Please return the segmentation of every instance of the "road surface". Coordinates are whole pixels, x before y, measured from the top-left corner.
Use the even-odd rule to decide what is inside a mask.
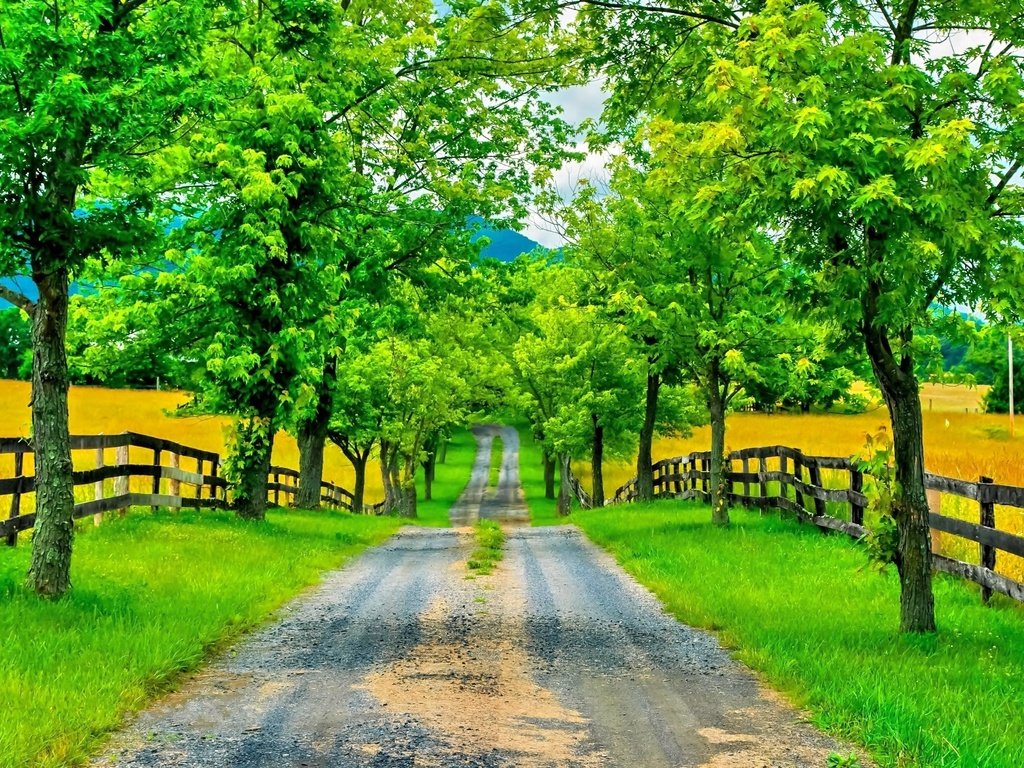
[[[712,636],[677,623],[663,612],[656,600],[573,527],[535,529],[508,526],[505,560],[491,576],[470,578],[465,564],[474,545],[471,529],[407,529],[326,578],[321,586],[293,604],[279,622],[251,636],[141,716],[115,739],[99,765],[138,768],[151,766],[397,768],[401,767],[652,768],[823,768],[831,751],[848,751],[804,723],[796,711],[766,691],[722,650]],[[484,487],[472,483],[452,516],[461,523],[479,516],[521,518],[522,498],[516,467],[503,463],[504,492],[486,492],[486,468],[494,427],[478,431]],[[502,431],[506,452],[515,453],[517,443]]]

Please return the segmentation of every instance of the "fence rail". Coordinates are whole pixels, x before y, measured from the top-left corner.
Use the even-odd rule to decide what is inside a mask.
[[[93,451],[90,468],[75,469],[72,476],[75,489],[92,486],[91,499],[80,500],[77,492],[73,515],[76,520],[92,514],[97,525],[105,512],[123,512],[132,506],[144,506],[174,508],[223,508],[229,505],[229,484],[221,474],[222,460],[219,454],[151,436],[130,432],[112,435],[75,435],[70,438],[73,460],[76,468],[89,461],[81,452]],[[7,518],[0,520],[0,535],[10,547],[16,544],[19,532],[31,529],[35,524],[35,512],[22,512],[24,496],[35,493],[35,475],[25,473],[25,456],[34,454],[30,439],[0,437],[0,455],[13,455],[14,476],[0,478],[0,498],[10,497]],[[289,468],[272,466],[268,478],[268,502],[281,506],[293,504],[298,488],[299,472]],[[329,507],[351,511],[354,497],[347,489],[329,482],[321,482],[321,501]],[[149,461],[132,460],[131,449],[147,451]],[[145,493],[133,488],[132,479],[143,481],[147,487]],[[180,467],[183,458],[195,462],[195,471]],[[372,513],[380,512],[382,504],[366,505],[366,510]],[[106,454],[110,450],[116,451],[114,463],[107,463]],[[183,493],[183,486],[188,486],[189,493]],[[108,491],[108,480],[114,481]]]
[[[769,446],[735,451],[727,455],[725,465],[726,493],[729,503],[788,512],[823,529],[840,532],[859,539],[870,533],[864,521],[869,499],[864,493],[865,481],[875,481],[849,458],[806,455],[799,450],[783,446]],[[962,577],[981,585],[983,599],[987,601],[995,591],[1024,603],[1024,585],[996,572],[998,551],[1024,558],[1024,538],[996,528],[995,509],[996,505],[1024,509],[1024,488],[997,484],[985,476],[975,482],[926,473],[925,482],[929,497],[930,521],[935,549],[937,531],[979,544],[979,565],[933,553],[934,569]],[[710,500],[710,452],[698,452],[663,460],[653,464],[655,498]],[[978,502],[979,516],[978,523],[941,515],[941,493]],[[609,503],[628,503],[637,500],[636,477],[618,489]],[[830,472],[828,485],[823,479],[823,469]]]

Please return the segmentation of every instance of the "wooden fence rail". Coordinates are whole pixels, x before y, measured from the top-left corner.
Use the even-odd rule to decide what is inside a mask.
[[[151,436],[128,432],[115,435],[78,435],[70,437],[75,466],[73,482],[76,489],[85,486],[93,486],[92,499],[79,500],[82,494],[77,491],[73,517],[78,519],[92,514],[97,525],[104,513],[114,511],[123,513],[131,506],[144,506],[174,508],[223,508],[229,505],[228,481],[221,475],[221,455]],[[0,520],[0,535],[10,547],[16,545],[18,533],[32,528],[35,523],[35,512],[23,512],[23,497],[35,492],[35,476],[25,473],[25,455],[34,453],[31,441],[25,438],[0,438],[0,455],[13,454],[14,477],[0,478],[0,498],[10,497],[7,518]],[[268,501],[278,506],[293,504],[298,488],[299,473],[293,469],[272,466],[268,479]],[[321,501],[330,508],[352,510],[353,495],[347,489],[324,481],[321,485]],[[92,450],[95,467],[79,469],[79,453]],[[132,491],[132,478],[153,479],[146,492]],[[140,449],[147,452],[150,461],[131,461],[131,449]],[[116,460],[110,464],[104,459],[106,450],[116,450]],[[182,459],[194,462],[195,469],[182,469]],[[366,505],[366,512],[379,513],[381,505]],[[183,493],[182,486],[190,486],[190,493]],[[110,494],[105,481],[113,481]]]
[[[729,503],[788,512],[821,528],[843,533],[858,539],[868,534],[864,519],[868,504],[864,482],[875,482],[851,458],[812,456],[784,445],[737,450],[726,456],[725,473],[726,492]],[[998,551],[1024,558],[1024,538],[996,529],[996,505],[1024,509],[1024,488],[997,484],[985,476],[974,482],[925,473],[925,484],[929,492],[930,524],[933,532],[942,532],[979,544],[979,564],[968,563],[935,553],[932,558],[936,570],[950,573],[982,585],[982,598],[987,601],[995,591],[1024,603],[1024,585],[996,572]],[[710,501],[710,452],[698,452],[664,460],[654,463],[654,497]],[[978,502],[979,518],[977,523],[941,515],[940,494],[946,494]],[[635,478],[618,489],[608,504],[634,502],[637,498],[637,482]],[[824,481],[823,470],[829,472],[829,482]]]

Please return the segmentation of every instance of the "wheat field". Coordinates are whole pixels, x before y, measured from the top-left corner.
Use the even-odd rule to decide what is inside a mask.
[[[974,481],[985,475],[1002,484],[1024,486],[1024,420],[1019,424],[1015,437],[1010,437],[1008,416],[982,413],[981,404],[985,389],[928,384],[922,388],[926,467],[929,472]],[[862,452],[867,436],[889,426],[888,414],[883,405],[861,414],[737,413],[729,415],[726,441],[728,450],[771,445],[784,445],[799,449],[810,455],[849,456]],[[656,461],[710,448],[710,428],[702,426],[687,438],[664,438],[656,440],[653,453]],[[627,460],[609,461],[604,470],[606,494],[610,496],[614,490],[635,476],[635,455]],[[942,553],[969,562],[978,563],[977,544],[941,533],[939,543]],[[974,522],[978,521],[978,505],[968,500],[942,494],[942,513]],[[996,507],[997,528],[1024,536],[1024,510]],[[997,570],[1019,580],[1024,580],[1024,559],[1000,552],[997,557]],[[585,486],[589,486],[589,464],[581,462],[573,466]]]
[[[127,431],[151,435],[193,447],[225,454],[225,446],[231,419],[215,416],[176,416],[174,411],[189,400],[184,392],[107,389],[99,387],[76,386],[71,388],[69,398],[70,424],[72,434],[115,434]],[[29,436],[31,429],[29,401],[31,388],[28,382],[0,380],[0,437]],[[348,488],[352,488],[354,475],[350,464],[335,446],[328,444],[325,459],[325,479]],[[298,469],[298,449],[294,438],[281,431],[275,438],[273,464]],[[367,470],[367,500],[372,502],[384,498],[377,465],[372,465]],[[75,452],[76,468],[85,469],[95,465],[94,452]],[[14,471],[12,455],[0,455],[0,477],[10,477]],[[111,449],[104,457],[107,462],[115,461],[115,452]],[[195,469],[187,458],[181,466],[187,470]],[[150,455],[138,457],[141,462],[152,460]],[[92,493],[90,488],[79,488],[80,493]],[[31,472],[30,456],[25,471]]]

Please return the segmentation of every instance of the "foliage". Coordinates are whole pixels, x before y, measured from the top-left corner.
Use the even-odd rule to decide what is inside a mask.
[[[0,378],[12,379],[19,378],[27,378],[30,371],[25,370],[26,360],[30,360],[31,337],[29,322],[24,312],[16,307],[10,307],[6,309],[0,309]]]
[[[866,539],[868,557],[882,569],[896,561],[898,549],[898,533],[894,516],[894,508],[896,493],[892,441],[884,427],[874,435],[869,434],[861,456],[855,459],[855,466],[866,475],[870,476],[871,482],[865,488],[874,517],[871,530]]]
[[[984,400],[985,411],[989,413],[1009,413],[1009,357],[1004,337],[1002,343],[993,365],[994,373],[992,388],[986,393]],[[1017,400],[1015,404],[1018,411],[1024,399],[1024,351],[1015,346],[1013,358],[1014,366],[1014,390]]]

